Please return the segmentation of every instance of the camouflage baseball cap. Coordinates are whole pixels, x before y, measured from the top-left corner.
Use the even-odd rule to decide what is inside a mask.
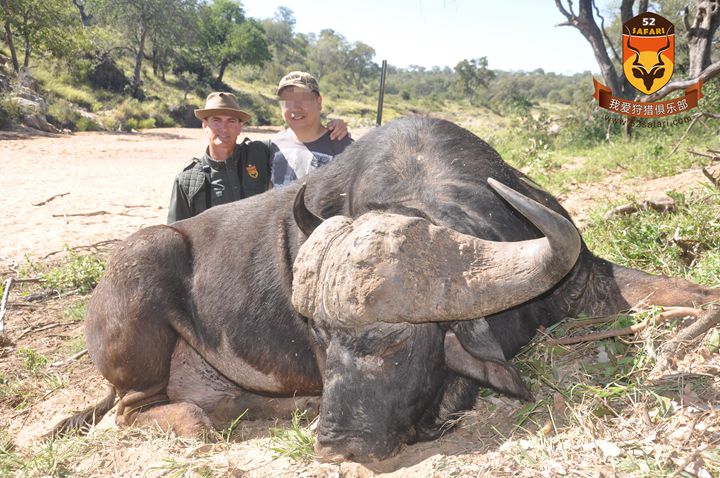
[[[307,89],[319,95],[320,93],[318,82],[312,75],[306,72],[298,71],[292,71],[280,80],[277,90],[277,95],[279,96],[284,88],[291,86],[295,86]]]

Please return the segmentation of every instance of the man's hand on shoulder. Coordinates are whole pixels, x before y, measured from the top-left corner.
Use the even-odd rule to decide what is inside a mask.
[[[330,130],[330,138],[333,140],[341,140],[349,135],[346,122],[340,119],[331,119],[327,125],[327,129]]]

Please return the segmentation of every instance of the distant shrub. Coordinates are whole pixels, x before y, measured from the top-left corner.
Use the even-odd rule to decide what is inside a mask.
[[[563,144],[572,145],[577,147],[594,146],[607,140],[608,132],[611,136],[622,132],[622,124],[609,123],[605,120],[610,113],[603,112],[596,106],[594,102],[585,98],[580,102],[573,103],[573,112],[561,120],[562,128],[560,135],[560,142]]]
[[[125,131],[172,126],[177,124],[173,118],[168,105],[159,101],[141,101],[133,98],[124,101],[113,110],[113,116],[110,122],[117,126],[111,129],[119,129]]]
[[[121,68],[120,69],[111,57],[105,55],[100,58],[95,58],[87,72],[87,79],[94,88],[99,88],[118,93],[122,92],[129,83],[128,79]]]
[[[18,123],[22,116],[19,106],[4,95],[0,95],[0,129],[5,129],[9,128],[15,124]]]
[[[63,129],[68,129],[72,131],[95,131],[104,129],[99,124],[90,118],[82,115],[70,102],[62,99],[56,99],[49,102],[47,117],[49,122]]]

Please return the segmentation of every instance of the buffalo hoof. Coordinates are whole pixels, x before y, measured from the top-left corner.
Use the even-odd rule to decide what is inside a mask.
[[[376,443],[369,447],[380,447],[376,449],[369,449],[368,444],[361,440],[351,439],[346,439],[326,444],[321,443],[320,438],[315,445],[315,456],[317,460],[329,463],[340,463],[348,461],[363,463],[371,463],[381,461],[393,456],[400,450],[400,443],[393,447],[385,448]]]
[[[213,436],[215,431],[209,417],[201,408],[194,404],[186,402],[177,402],[159,405],[138,411],[129,411],[122,415],[117,417],[116,421],[119,426],[124,427],[128,426],[148,428],[158,428],[166,433],[173,433],[179,436],[193,438],[205,438]]]

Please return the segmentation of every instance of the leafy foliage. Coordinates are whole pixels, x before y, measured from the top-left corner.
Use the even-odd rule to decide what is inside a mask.
[[[42,280],[44,284],[53,289],[60,291],[66,291],[77,290],[81,293],[86,293],[93,289],[99,280],[104,271],[105,265],[105,261],[93,255],[82,255],[69,250],[67,261],[62,265],[54,268],[42,274]]]
[[[24,54],[22,65],[28,68],[32,52],[41,54],[46,53],[60,59],[72,59],[87,47],[88,40],[74,6],[64,0],[3,0],[0,4],[0,18],[4,23],[6,31],[22,41],[17,45],[22,47]],[[15,62],[20,63],[16,53],[17,48],[13,47],[11,53]]]

